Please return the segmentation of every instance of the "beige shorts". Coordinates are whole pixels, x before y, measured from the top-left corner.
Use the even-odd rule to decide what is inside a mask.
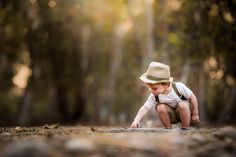
[[[177,108],[173,108],[166,104],[164,104],[165,106],[165,108],[169,114],[169,119],[170,117],[171,124],[175,124],[181,122],[180,116],[178,110],[177,112]],[[191,114],[192,112],[192,108],[189,102],[187,101],[182,101],[188,104]]]

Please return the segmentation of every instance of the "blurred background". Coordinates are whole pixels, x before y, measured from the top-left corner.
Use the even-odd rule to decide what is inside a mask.
[[[182,81],[194,92],[198,99],[200,114],[202,122],[221,123],[236,123],[236,86],[235,82],[236,74],[236,0],[206,0],[202,1],[190,0],[16,0],[0,0],[0,126],[21,125],[35,125],[59,122],[65,124],[72,123],[118,125],[132,122],[138,110],[145,101],[148,91],[138,77],[145,71],[151,61],[158,61],[170,65],[174,81]]]

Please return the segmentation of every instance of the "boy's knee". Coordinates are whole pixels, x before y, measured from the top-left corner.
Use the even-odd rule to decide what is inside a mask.
[[[158,113],[162,113],[166,112],[166,109],[164,104],[158,104],[156,110]]]
[[[178,102],[178,108],[177,106],[178,110],[189,110],[189,105],[187,103],[183,102]]]

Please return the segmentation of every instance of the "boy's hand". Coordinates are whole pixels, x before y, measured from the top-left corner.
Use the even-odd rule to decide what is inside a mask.
[[[194,124],[198,124],[200,122],[199,119],[199,115],[197,114],[193,114],[191,118],[192,123]]]
[[[130,127],[133,128],[140,128],[141,125],[139,121],[134,121],[131,125]]]

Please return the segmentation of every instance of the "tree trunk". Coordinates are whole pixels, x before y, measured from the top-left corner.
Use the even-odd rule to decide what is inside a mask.
[[[152,60],[152,56],[154,49],[153,32],[154,25],[153,10],[152,0],[145,0],[145,4],[146,18],[147,34],[146,33],[147,40],[146,47],[146,51],[143,56],[142,65],[142,71],[147,68],[147,64],[148,66],[149,64]]]
[[[23,96],[20,103],[17,113],[17,122],[19,125],[23,125],[27,123],[28,121],[28,114],[31,103],[32,95],[30,90],[32,85],[32,75],[29,80],[29,82],[26,88]]]
[[[83,75],[84,74],[86,73],[89,65],[89,46],[90,34],[90,30],[89,26],[84,26],[83,25],[82,30],[81,34],[82,36],[81,39],[82,37],[81,54],[81,58],[76,59],[80,62],[81,62],[81,67]],[[78,56],[80,56],[79,54]]]
[[[187,61],[187,63],[185,63],[181,71],[182,73],[181,74],[180,81],[184,83],[186,83],[188,80],[188,78],[190,70],[190,65]]]
[[[233,118],[232,115],[233,112],[235,108],[235,105],[234,107],[236,100],[236,84],[232,89],[231,94],[225,106],[220,114],[218,122],[219,121],[220,123],[227,122],[231,122]]]
[[[203,65],[202,62],[200,62],[196,64],[198,78],[197,85],[197,89],[198,89],[197,93],[198,97],[197,96],[199,108],[199,113],[200,119],[206,121],[204,120],[208,120],[206,118],[204,106],[205,98],[205,80],[206,80],[202,65]]]
[[[160,29],[164,30],[161,32],[163,32],[161,38],[161,43],[159,47],[160,51],[160,57],[161,55],[160,59],[166,64],[169,64],[170,62],[170,54],[169,56],[170,51],[168,50],[169,44],[168,38],[169,32],[169,27],[170,25],[164,21],[168,18],[169,14],[169,12],[167,6],[167,2],[162,0],[161,2],[160,0],[160,7],[159,7],[161,15],[158,16],[160,16],[159,25]]]
[[[78,121],[83,120],[84,114],[85,104],[85,100],[83,90],[82,92],[81,87],[78,87],[76,91],[75,92],[75,107],[73,113],[72,121]]]
[[[67,91],[65,86],[61,84],[57,84],[56,87],[56,106],[58,107],[59,115],[60,113],[61,122],[63,122],[64,123],[69,121],[70,119],[70,117],[68,109]]]
[[[112,114],[113,110],[115,89],[117,78],[118,71],[120,68],[121,63],[122,59],[122,40],[125,32],[122,31],[121,24],[120,26],[118,25],[115,29],[113,43],[111,54],[110,65],[107,87],[107,98],[106,96],[107,102],[107,111],[103,113],[107,113],[108,119],[107,117],[109,123],[110,122],[112,121]]]

